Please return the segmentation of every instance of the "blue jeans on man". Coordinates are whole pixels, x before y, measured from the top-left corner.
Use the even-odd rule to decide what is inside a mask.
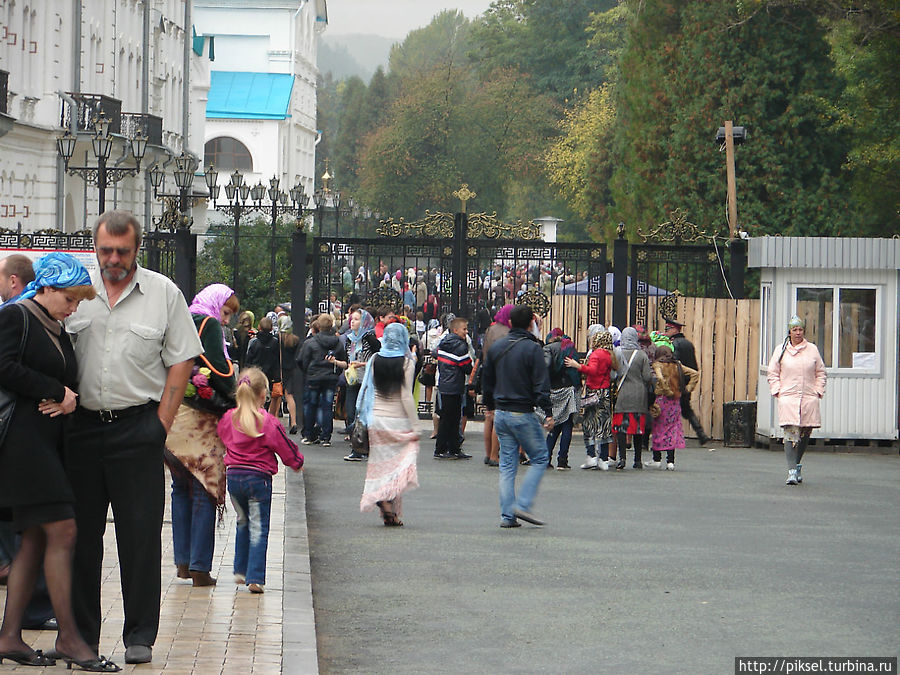
[[[516,511],[529,512],[546,469],[549,459],[545,436],[540,422],[534,413],[514,412],[497,409],[494,415],[494,428],[498,436],[500,445],[499,458],[499,491],[502,522],[511,523],[516,521]],[[515,487],[515,481],[519,463],[519,454],[517,449],[521,446],[530,461],[530,466],[523,480],[517,497]]]
[[[176,565],[187,565],[190,571],[211,572],[215,540],[216,506],[203,486],[192,474],[189,479],[181,472],[176,472],[172,474],[171,497],[171,508],[174,560]]]
[[[237,518],[233,573],[245,577],[247,584],[265,584],[267,545],[269,532],[272,491],[272,477],[262,473],[253,471],[228,471],[227,476],[227,486]]]
[[[319,429],[318,441],[330,441],[333,430],[334,397],[336,388],[336,381],[312,381],[307,384],[304,400],[304,427],[308,428],[310,434],[314,433],[316,423]],[[316,440],[316,437],[304,436],[309,440]]]

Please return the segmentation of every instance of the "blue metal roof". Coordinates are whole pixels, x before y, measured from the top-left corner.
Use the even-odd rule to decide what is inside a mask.
[[[241,72],[212,71],[206,113],[207,119],[283,119],[287,117],[293,82],[293,76],[289,74]]]

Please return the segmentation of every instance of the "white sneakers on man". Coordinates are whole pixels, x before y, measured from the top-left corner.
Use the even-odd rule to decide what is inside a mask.
[[[588,456],[585,462],[579,467],[582,469],[596,469],[598,466],[598,458],[595,456]]]

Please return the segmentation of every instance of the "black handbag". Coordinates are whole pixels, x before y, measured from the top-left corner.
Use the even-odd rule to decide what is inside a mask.
[[[17,395],[0,387],[0,447],[4,442],[14,413],[17,400]],[[21,363],[23,356],[28,333],[29,326],[28,311],[21,305],[17,305],[23,314],[24,326],[22,336],[20,342],[17,361]]]
[[[358,418],[354,424],[350,439],[351,448],[354,453],[358,455],[369,455],[369,446],[368,429]]]

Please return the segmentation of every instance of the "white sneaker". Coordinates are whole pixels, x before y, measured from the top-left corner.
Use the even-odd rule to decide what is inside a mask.
[[[603,471],[608,471],[609,467],[609,465],[608,461],[600,460],[597,461],[596,469]]]
[[[661,467],[661,462],[655,461],[651,461],[647,462],[643,462],[644,467],[647,468],[652,468]]]
[[[798,485],[797,474],[797,469],[789,469],[788,474],[786,481],[786,485]]]
[[[803,479],[802,478],[801,472],[802,464],[797,464],[796,467],[796,479],[798,484],[802,483]]]
[[[598,466],[598,458],[594,456],[595,457],[588,456],[585,462],[579,467],[582,469],[596,469]]]
[[[668,471],[675,471],[675,467],[674,463],[670,462],[668,464],[667,462],[665,469]]]

